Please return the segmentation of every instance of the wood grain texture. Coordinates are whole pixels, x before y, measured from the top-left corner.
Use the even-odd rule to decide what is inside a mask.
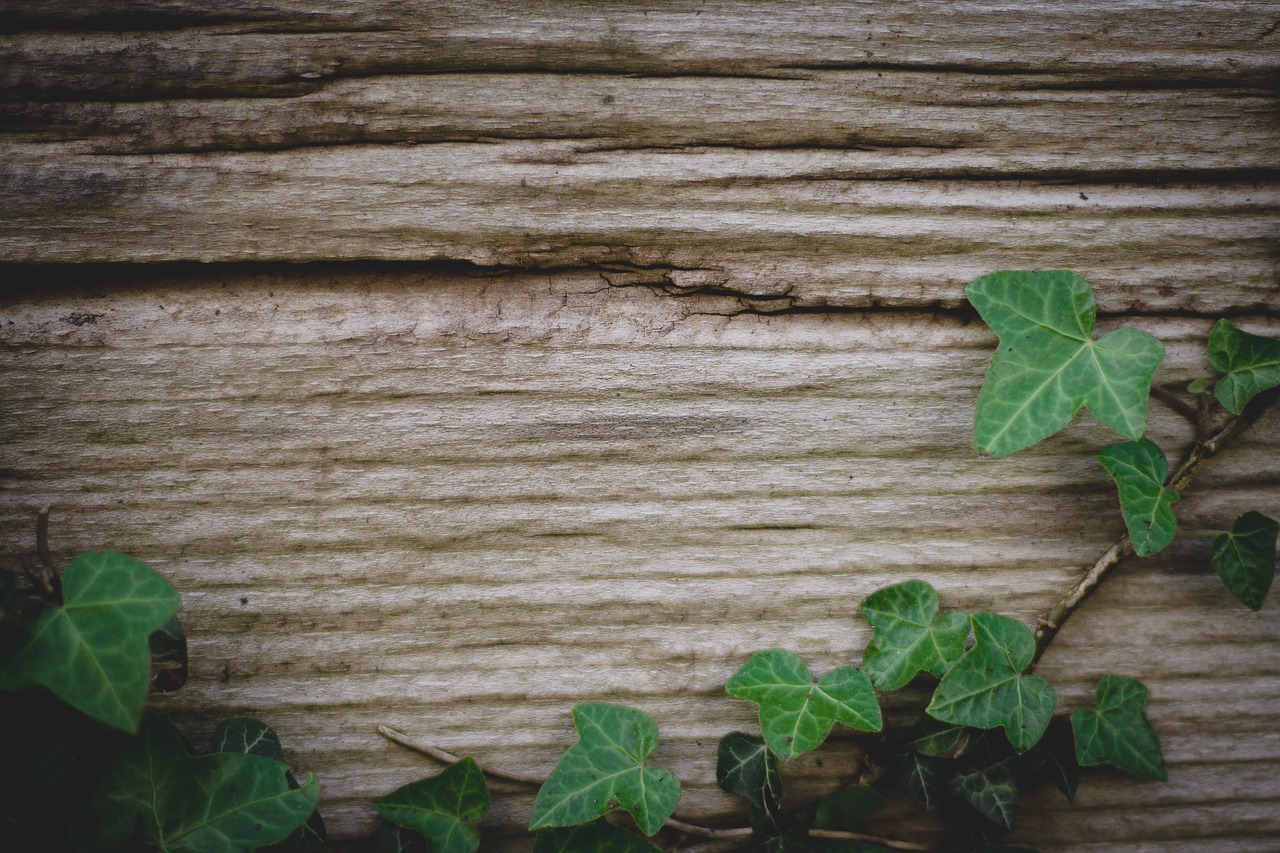
[[[545,773],[572,739],[568,708],[582,700],[625,701],[653,714],[665,733],[658,757],[686,782],[682,813],[719,822],[743,819],[714,785],[714,743],[726,729],[754,727],[750,705],[724,696],[723,683],[754,649],[787,645],[824,670],[856,661],[869,635],[855,608],[862,597],[892,580],[927,577],[950,608],[992,609],[1030,621],[1122,530],[1113,488],[1092,455],[1115,437],[1086,417],[1047,445],[999,462],[977,458],[970,446],[971,408],[994,337],[967,312],[786,312],[764,317],[728,297],[671,295],[658,287],[609,286],[596,271],[491,275],[461,269],[316,267],[140,272],[136,283],[70,269],[55,283],[36,270],[1,306],[0,552],[29,550],[35,509],[54,506],[54,550],[64,559],[84,547],[119,547],[157,566],[181,589],[192,650],[192,683],[158,702],[198,736],[227,714],[255,713],[280,729],[291,759],[322,777],[325,816],[341,845],[372,829],[371,799],[431,770],[430,763],[380,739],[379,722],[512,769]],[[1046,850],[1263,850],[1276,833],[1280,610],[1245,611],[1207,568],[1207,544],[1193,539],[1149,560],[1130,560],[1064,631],[1041,665],[1069,708],[1085,703],[1099,674],[1117,671],[1146,680],[1171,771],[1169,784],[1139,784],[1105,773],[1090,775],[1075,807],[1045,795],[1026,807],[1019,836]],[[1185,527],[1219,526],[1250,507],[1280,513],[1280,417],[1273,413],[1212,466],[1177,508]],[[1179,384],[1204,371],[1205,319],[1105,317],[1103,326],[1139,325],[1170,345],[1161,379]],[[532,793],[501,785],[483,829],[491,849],[520,849]],[[808,759],[788,768],[791,797],[811,798],[858,765],[852,745],[842,740],[823,767]],[[1149,435],[1173,453],[1189,440],[1187,425],[1156,406]],[[930,819],[895,800],[882,828],[903,817],[918,838],[938,831]],[[1280,335],[1276,320],[1244,318],[1250,331]],[[891,701],[897,720],[920,693]]]

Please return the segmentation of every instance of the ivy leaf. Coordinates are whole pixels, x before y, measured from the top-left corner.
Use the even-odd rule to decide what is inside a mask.
[[[270,727],[255,718],[233,718],[219,723],[211,739],[210,751],[258,755],[284,763],[283,750],[277,733]],[[318,809],[311,814],[306,822],[280,843],[264,849],[277,853],[322,853],[326,848],[326,828]],[[285,776],[290,788],[295,789],[299,787],[291,771]]]
[[[918,721],[909,732],[904,745],[908,748],[921,754],[939,758],[956,758],[965,754],[968,749],[974,730],[966,726],[950,724],[925,716]]]
[[[1044,737],[1030,750],[1021,757],[1020,766],[1030,788],[1046,782],[1052,783],[1069,801],[1073,801],[1079,782],[1080,770],[1075,752],[1071,726],[1066,718],[1057,717],[1052,720]]]
[[[868,815],[884,806],[885,802],[881,794],[869,785],[861,784],[842,789],[824,797],[817,802],[813,824],[816,828],[841,831],[857,831]]]
[[[537,833],[533,853],[661,853],[660,848],[650,842],[604,820],[599,820],[585,825],[567,828],[546,829]]]
[[[1215,324],[1209,337],[1208,354],[1211,365],[1226,374],[1215,386],[1215,396],[1224,407],[1234,414],[1240,414],[1253,395],[1280,384],[1280,340],[1273,339],[1244,332],[1224,318]]]
[[[910,796],[927,807],[932,807],[938,803],[942,793],[942,787],[945,781],[945,765],[942,760],[926,756],[913,752],[906,752],[897,756],[898,781]]]
[[[1032,445],[1064,428],[1080,408],[1086,405],[1098,420],[1130,439],[1139,439],[1145,430],[1150,380],[1164,356],[1164,346],[1153,336],[1135,329],[1119,329],[1093,340],[1096,306],[1089,283],[1072,271],[998,271],[975,280],[965,290],[970,301],[1000,340],[978,399],[975,420],[975,447],[979,452],[999,458]]]
[[[671,815],[680,796],[680,783],[670,771],[643,766],[657,746],[658,728],[652,719],[638,710],[608,704],[584,704],[573,708],[573,718],[580,740],[568,749],[539,791],[535,801],[530,829],[579,824],[602,816],[616,806],[628,811],[646,836],[655,834]]]
[[[30,629],[24,644],[0,671],[0,689],[13,690],[41,683],[70,705],[117,728],[136,733],[146,699],[152,666],[148,638],[182,606],[178,592],[159,574],[140,561],[114,551],[102,553],[89,551],[76,556],[62,577],[63,606],[46,609]]]
[[[1112,445],[1098,453],[1098,459],[1117,484],[1123,516],[1136,553],[1145,557],[1162,549],[1173,540],[1178,523],[1170,505],[1179,499],[1178,493],[1163,486],[1168,473],[1168,464],[1164,453],[1152,441],[1144,440]]]
[[[429,853],[425,839],[417,833],[403,827],[398,827],[385,821],[379,825],[375,838],[373,853]]]
[[[911,580],[876,591],[862,603],[861,611],[873,629],[873,638],[864,655],[862,668],[876,688],[883,691],[895,690],[906,685],[922,670],[940,677],[962,656],[969,631],[969,620],[965,615],[951,611],[938,620],[939,601],[936,592],[930,584],[918,580]]]
[[[1042,678],[1021,674],[1032,661],[1035,645],[1031,632],[1017,620],[991,613],[979,613],[971,616],[976,644],[952,668],[941,681],[926,712],[938,720],[985,729],[1003,727],[1010,743],[1018,752],[1026,751],[1038,741],[1048,724],[1056,703],[1056,695],[1051,685]]]
[[[407,784],[373,803],[375,809],[388,821],[417,832],[427,839],[429,848],[434,853],[474,853],[479,847],[479,833],[472,824],[488,812],[490,804],[488,790],[481,770],[472,758],[463,758],[436,775]]]
[[[1096,688],[1096,710],[1083,709],[1072,712],[1071,719],[1077,759],[1082,766],[1109,764],[1152,779],[1166,781],[1167,776],[1158,739],[1144,712],[1149,690],[1140,682],[1123,676],[1105,675]]]
[[[171,853],[239,853],[279,842],[289,836],[315,810],[320,787],[313,776],[299,789],[290,789],[286,776],[288,767],[278,761],[257,755],[222,753],[200,756],[189,755],[177,730],[162,715],[148,714],[143,717],[139,734],[123,740],[90,799],[88,810],[72,823],[72,844],[81,851],[114,851],[133,841]]]
[[[948,790],[966,801],[987,819],[1006,829],[1012,828],[1017,808],[1017,790],[1012,759],[1007,759],[993,765],[958,775],[949,781]]]
[[[815,685],[811,672],[799,657],[782,648],[757,652],[728,682],[726,688],[729,694],[757,703],[765,742],[784,760],[799,756],[821,745],[837,721],[861,731],[879,731],[882,726],[881,712],[869,680],[862,671],[849,667],[830,671]]]
[[[1212,565],[1230,591],[1252,610],[1259,611],[1274,580],[1276,556],[1276,541],[1280,531],[1280,523],[1258,512],[1250,511],[1237,518],[1229,532],[1219,535],[1213,540],[1211,552]]]
[[[755,808],[768,812],[775,811],[782,798],[782,784],[778,766],[778,758],[762,739],[740,732],[731,732],[721,739],[718,746],[716,776],[719,787],[726,792],[743,797]]]

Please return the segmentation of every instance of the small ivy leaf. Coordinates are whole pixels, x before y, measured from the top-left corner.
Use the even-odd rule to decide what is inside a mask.
[[[585,825],[566,828],[545,829],[537,833],[534,846],[534,853],[661,853],[660,848],[650,842],[602,819]]]
[[[978,278],[965,289],[969,300],[1000,340],[977,401],[974,432],[975,448],[981,453],[1000,458],[1030,446],[1064,428],[1081,407],[1086,405],[1098,420],[1128,438],[1138,440],[1145,430],[1150,380],[1164,356],[1164,347],[1155,337],[1135,329],[1119,329],[1093,340],[1096,307],[1091,286],[1073,271],[1002,271]]]
[[[379,826],[375,839],[373,853],[429,853],[426,841],[421,835],[406,828],[384,822]]]
[[[288,837],[315,810],[320,786],[312,776],[298,789],[289,788],[286,764],[257,755],[226,753],[197,756],[190,755],[176,729],[163,715],[145,714],[138,735],[123,739],[93,794],[88,807],[72,824],[72,843],[79,851],[118,851],[132,840],[171,853],[237,853],[276,843]]]
[[[927,807],[932,807],[939,802],[946,777],[946,765],[942,760],[926,756],[913,752],[907,752],[899,755],[896,760],[899,783],[910,796]]]
[[[948,782],[948,790],[963,799],[987,819],[1006,829],[1011,829],[1016,815],[1018,797],[1012,758],[958,775]]]
[[[837,721],[861,731],[879,731],[882,726],[881,712],[869,680],[863,672],[849,666],[828,672],[816,685],[808,667],[794,654],[781,648],[757,652],[726,684],[728,694],[758,703],[761,727],[766,742],[784,761],[803,754],[821,745]]]
[[[568,749],[539,791],[535,801],[530,829],[581,824],[602,816],[617,807],[629,812],[645,835],[654,835],[671,815],[680,796],[680,783],[670,771],[644,767],[658,743],[658,727],[651,718],[636,709],[606,704],[584,704],[573,708],[573,718],[580,740]]]
[[[884,806],[885,802],[881,794],[869,785],[854,785],[823,797],[816,805],[813,826],[821,829],[856,832],[868,815]]]
[[[951,612],[938,619],[939,602],[936,591],[927,582],[910,580],[878,590],[861,603],[861,612],[873,628],[873,637],[864,654],[862,668],[877,689],[887,691],[904,687],[922,670],[940,677],[962,656],[969,631],[969,620],[963,614]]]
[[[1044,738],[1020,758],[1019,768],[1029,787],[1036,787],[1047,782],[1053,784],[1069,801],[1073,801],[1079,782],[1080,770],[1075,751],[1071,728],[1068,720],[1063,717],[1056,717],[1051,721]]]
[[[75,557],[63,576],[63,606],[46,609],[30,629],[25,642],[0,672],[0,689],[13,690],[41,683],[73,707],[127,732],[137,732],[147,694],[151,664],[148,636],[167,622],[181,606],[180,596],[162,576],[142,562],[114,551],[102,553],[87,551]]]
[[[1226,374],[1215,386],[1215,396],[1224,407],[1234,414],[1240,414],[1253,396],[1264,390],[1280,385],[1280,340],[1255,335],[1245,332],[1223,318],[1215,324],[1211,332],[1208,345],[1208,356],[1212,366]]]
[[[210,751],[256,755],[284,762],[283,750],[277,733],[270,727],[255,718],[232,718],[219,724],[211,738]],[[263,849],[272,853],[321,853],[325,850],[327,831],[318,808],[310,816],[306,822],[280,843]],[[299,787],[293,774],[289,772],[285,775],[290,788],[295,789]]]
[[[1112,445],[1098,453],[1098,459],[1117,484],[1123,517],[1136,553],[1144,557],[1161,550],[1173,540],[1178,525],[1171,505],[1179,499],[1178,493],[1163,486],[1168,473],[1168,464],[1164,453],[1152,441],[1144,440]]]
[[[924,755],[940,758],[958,758],[966,753],[976,731],[966,726],[950,724],[925,716],[918,721],[908,733],[904,746]]]
[[[489,811],[489,793],[481,770],[472,758],[463,758],[437,775],[406,784],[373,803],[375,809],[388,821],[415,831],[427,839],[429,848],[434,853],[474,853],[479,847],[479,833],[472,824]]]
[[[762,739],[740,732],[731,732],[721,739],[718,746],[716,776],[719,787],[726,792],[743,797],[755,808],[768,812],[775,812],[782,797],[782,784],[778,766],[778,758]]]
[[[940,683],[926,712],[938,720],[984,729],[1003,727],[1010,743],[1019,752],[1026,751],[1038,741],[1048,724],[1056,703],[1056,692],[1043,678],[1021,674],[1032,661],[1035,643],[1031,632],[1018,620],[990,613],[979,613],[971,616],[976,644],[952,668]]]
[[[1260,609],[1274,580],[1276,556],[1276,541],[1280,531],[1280,523],[1258,512],[1248,511],[1235,520],[1230,531],[1215,537],[1211,550],[1212,565],[1229,590],[1254,612]]]
[[[1072,712],[1071,719],[1077,759],[1082,766],[1109,764],[1152,779],[1166,781],[1167,776],[1158,739],[1144,712],[1149,690],[1140,682],[1123,676],[1105,675],[1096,688],[1096,710],[1083,709]]]

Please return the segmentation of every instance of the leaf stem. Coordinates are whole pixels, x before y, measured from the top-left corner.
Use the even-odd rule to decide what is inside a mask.
[[[751,827],[713,828],[689,822],[672,816],[664,823],[665,828],[675,831],[708,839],[748,838],[754,833]],[[903,851],[933,851],[934,848],[916,843],[883,838],[868,834],[814,829],[808,833],[815,838],[864,841]],[[450,766],[462,759],[458,756],[415,739],[386,725],[378,725],[377,730],[385,737],[403,746],[421,753]],[[543,777],[510,771],[477,762],[481,772],[490,777],[539,787],[547,780]]]
[[[1105,580],[1118,563],[1133,552],[1133,543],[1126,533],[1115,541],[1072,588],[1039,620],[1035,632],[1036,648],[1028,673],[1033,670],[1061,628],[1085,599]],[[1280,390],[1259,394],[1240,416],[1231,416],[1219,429],[1208,428],[1198,433],[1196,439],[1176,469],[1167,478],[1165,486],[1181,494],[1189,485],[1200,468],[1280,398]],[[1210,419],[1205,415],[1203,423],[1208,424]],[[1158,386],[1152,385],[1153,393]]]
[[[1195,428],[1198,435],[1207,435],[1212,429],[1212,424],[1208,415],[1204,412],[1183,400],[1170,390],[1153,382],[1150,387],[1150,394],[1168,407],[1188,420]]]

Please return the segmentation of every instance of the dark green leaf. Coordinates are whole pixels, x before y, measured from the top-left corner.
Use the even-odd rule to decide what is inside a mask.
[[[1234,414],[1240,414],[1250,399],[1259,392],[1280,385],[1280,341],[1244,332],[1224,318],[1217,322],[1211,332],[1208,348],[1209,360],[1215,368],[1226,373],[1215,388],[1215,396],[1224,407]]]
[[[925,716],[918,721],[908,734],[904,745],[918,753],[939,758],[956,758],[964,754],[967,750],[975,731],[969,727],[947,723]]]
[[[1017,804],[1017,791],[1012,758],[1001,762],[956,776],[948,782],[948,790],[963,799],[989,820],[1006,829],[1011,828],[1016,814]]]
[[[133,838],[145,845],[173,853],[239,853],[279,842],[291,834],[315,808],[320,787],[313,776],[299,789],[289,789],[286,765],[262,756],[228,753],[192,756],[187,751],[178,732],[162,715],[146,714],[138,735],[124,739],[91,798],[88,811],[72,824],[72,842],[80,851],[117,851]]]
[[[842,831],[858,831],[862,823],[868,815],[884,806],[884,800],[878,791],[868,785],[853,785],[826,796],[819,800],[816,807],[813,825],[817,828]]]
[[[911,580],[881,589],[867,598],[861,606],[861,611],[873,628],[874,636],[864,655],[862,668],[877,689],[888,691],[905,686],[922,670],[941,677],[963,653],[969,630],[969,619],[961,613],[947,613],[938,621],[939,600],[934,589],[923,581]]]
[[[727,693],[758,703],[762,731],[767,744],[784,760],[806,753],[822,744],[836,721],[863,731],[879,731],[882,726],[881,712],[867,675],[854,668],[842,668],[828,672],[816,685],[807,666],[794,654],[781,648],[756,653],[726,684]]]
[[[775,811],[782,798],[782,786],[777,757],[760,738],[738,732],[733,732],[726,735],[720,740],[717,752],[717,783],[721,789],[744,798],[754,807],[767,812]]]
[[[1096,710],[1082,709],[1071,714],[1077,759],[1082,766],[1109,764],[1152,779],[1167,780],[1159,741],[1144,712],[1148,694],[1147,688],[1138,680],[1107,674],[1099,682],[1096,692]]]
[[[998,458],[1029,446],[1063,429],[1082,406],[1087,406],[1098,420],[1130,439],[1139,439],[1145,430],[1150,380],[1164,356],[1164,347],[1156,338],[1135,329],[1119,329],[1093,340],[1096,310],[1092,289],[1084,279],[1071,271],[1000,271],[975,280],[965,290],[970,301],[1001,340],[979,396],[975,418],[975,446],[978,451]]]
[[[1056,704],[1056,693],[1043,678],[1020,674],[1031,662],[1034,652],[1034,637],[1023,624],[1011,618],[989,613],[979,613],[972,616],[975,644],[952,668],[940,683],[926,712],[938,720],[984,729],[1003,727],[1010,743],[1019,751],[1025,751],[1037,742],[1047,726]]]
[[[898,781],[906,792],[914,799],[928,807],[932,807],[939,802],[946,776],[946,765],[944,761],[912,752],[899,754],[896,760]]]
[[[567,828],[544,829],[538,832],[535,840],[534,853],[660,853],[660,848],[650,842],[604,820],[599,820],[585,825]]]
[[[651,718],[636,709],[604,704],[587,704],[574,707],[573,718],[580,740],[569,748],[539,791],[535,802],[530,829],[573,825],[596,819],[616,807],[628,811],[646,836],[655,834],[671,815],[680,796],[680,783],[669,771],[644,767],[658,743],[658,728]]]
[[[489,796],[482,772],[473,759],[463,758],[437,775],[405,785],[373,803],[375,809],[386,819],[396,824],[413,830],[426,838],[432,853],[473,853],[479,848],[479,834],[472,824],[489,811]]]
[[[1023,755],[1019,763],[1019,767],[1029,786],[1033,788],[1045,783],[1052,783],[1069,801],[1073,801],[1079,780],[1080,771],[1075,752],[1071,727],[1067,718],[1057,717],[1051,721],[1044,737],[1030,750]]]
[[[1112,445],[1099,452],[1098,459],[1117,484],[1123,517],[1136,552],[1139,556],[1147,556],[1161,550],[1173,540],[1177,524],[1171,505],[1179,499],[1178,493],[1163,486],[1168,470],[1167,458],[1153,442],[1145,440]]]
[[[1212,565],[1230,591],[1252,610],[1259,611],[1274,580],[1275,571],[1277,535],[1280,535],[1280,523],[1258,512],[1250,511],[1237,518],[1229,532],[1216,537],[1212,544]]]
[[[188,652],[185,631],[179,619],[175,616],[149,636],[148,641],[152,662],[152,669],[150,687],[153,692],[172,692],[184,686],[188,678]]]
[[[429,853],[425,839],[419,834],[408,829],[383,822],[376,833],[373,853]]]
[[[31,629],[25,643],[0,671],[0,689],[15,690],[33,684],[43,684],[68,704],[115,727],[136,732],[147,694],[151,665],[148,636],[168,621],[181,605],[179,595],[165,579],[145,564],[117,552],[84,552],[71,561],[63,577],[63,606],[45,610]]]

